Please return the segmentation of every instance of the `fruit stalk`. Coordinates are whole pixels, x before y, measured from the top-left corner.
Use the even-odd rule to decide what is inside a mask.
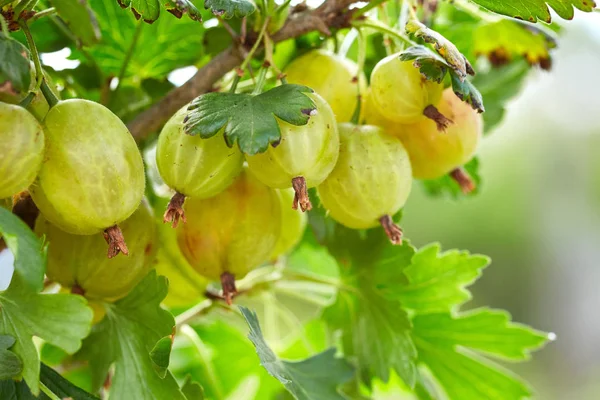
[[[172,223],[172,227],[176,228],[178,224],[180,219],[185,223],[187,222],[183,208],[183,205],[185,201],[185,196],[181,193],[177,192],[171,199],[164,214],[163,221],[165,223]]]
[[[295,194],[293,204],[293,208],[294,210],[298,209],[299,204],[301,209],[304,212],[312,209],[312,205],[310,201],[307,189],[306,181],[304,177],[300,176],[292,179],[292,184]]]
[[[220,278],[222,286],[223,293],[223,297],[228,305],[232,305],[232,300],[234,296],[238,293],[235,284],[235,279],[234,275],[228,272],[225,272],[221,274]]]
[[[460,168],[456,168],[450,172],[450,176],[453,180],[457,182],[461,189],[464,194],[469,194],[477,187],[469,175],[464,169]]]
[[[442,114],[434,105],[429,105],[424,109],[423,114],[424,116],[434,121],[436,124],[438,131],[445,132],[449,125],[454,123],[453,121]]]
[[[128,255],[129,253],[124,237],[121,230],[117,224],[104,230],[104,238],[108,244],[108,252],[107,254],[108,258],[113,258],[121,252],[125,255]]]
[[[403,231],[398,225],[394,223],[390,215],[385,215],[380,218],[380,222],[386,234],[390,240],[392,244],[397,245],[401,245],[402,241]]]

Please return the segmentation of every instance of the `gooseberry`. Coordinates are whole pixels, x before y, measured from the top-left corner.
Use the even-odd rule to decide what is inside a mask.
[[[146,202],[142,202],[134,213],[127,219],[120,224],[123,234],[128,237],[128,247],[130,251],[130,257],[109,259],[104,256],[106,245],[101,235],[78,235],[67,233],[47,220],[43,214],[39,216],[35,226],[35,231],[39,236],[43,236],[48,244],[47,267],[46,273],[50,279],[59,283],[64,287],[69,288],[72,293],[80,294],[90,299],[106,301],[114,301],[127,295],[130,291],[147,273],[151,269],[157,243],[155,224],[153,214]]]
[[[293,60],[284,70],[289,83],[301,84],[310,87],[328,103],[333,111],[338,122],[350,122],[357,105],[359,81],[362,87],[366,86],[366,78],[362,75],[358,76],[358,66],[352,61],[325,50],[320,49],[311,51]]]
[[[271,254],[279,236],[281,227],[281,217],[280,202],[276,191],[263,184],[246,170],[243,170],[232,185],[216,196],[207,199],[189,198],[186,204],[187,223],[177,228],[177,239],[182,253],[193,268],[202,275],[210,279],[221,279],[224,297],[229,304],[236,291],[235,278],[240,278],[267,260]]]
[[[263,183],[273,188],[282,189],[293,187],[295,191],[293,207],[297,208],[299,204],[303,212],[312,208],[306,189],[319,185],[327,177],[334,167],[338,157],[339,149],[339,138],[336,121],[331,108],[323,98],[314,92],[308,95],[315,101],[316,111],[310,118],[306,125],[296,126],[279,120],[281,131],[281,140],[276,147],[269,147],[266,152],[246,157],[251,172]]]
[[[402,230],[392,222],[392,216],[404,206],[410,192],[412,183],[411,168],[408,155],[400,140],[385,133],[381,127],[344,123],[339,125],[340,139],[340,156],[335,168],[329,176],[317,189],[322,204],[328,211],[330,216],[339,223],[353,229],[367,229],[381,224],[393,244],[401,244]]]
[[[229,148],[222,136],[218,134],[208,139],[189,135],[184,132],[184,119],[187,114],[187,106],[183,106],[166,124],[159,135],[156,153],[156,161],[159,172],[164,182],[176,192],[168,206],[164,216],[164,222],[172,222],[175,228],[180,218],[185,222],[185,216],[183,208],[185,197],[192,197],[205,198],[214,196],[231,184],[235,178],[241,171],[244,159],[241,152],[237,146]]]
[[[433,81],[425,79],[412,61],[401,61],[398,53],[387,57],[378,62],[371,74],[370,87],[371,100],[381,115],[392,121],[405,124],[416,123],[425,116],[435,121],[439,130],[444,130],[452,121],[439,112],[435,106],[439,101],[442,95],[443,85]]]
[[[443,97],[438,106],[441,111],[455,122],[443,133],[439,133],[434,122],[427,120],[423,120],[416,124],[405,126],[396,125],[395,129],[388,121],[386,128],[400,138],[408,152],[410,158],[414,177],[418,179],[435,179],[448,174],[459,183],[463,192],[471,192],[474,188],[474,184],[460,167],[472,159],[482,136],[483,124],[482,117],[466,103],[462,102],[450,89],[443,92]]]
[[[28,188],[35,179],[40,169],[44,155],[44,133],[41,125],[31,113],[22,107],[4,103],[0,103],[0,198],[8,197]]]
[[[145,181],[142,158],[133,138],[121,120],[105,107],[97,103],[80,99],[70,99],[58,103],[50,109],[43,123],[46,144],[44,160],[36,180],[30,189],[32,198],[47,220],[68,233],[86,235],[104,231],[109,245],[108,257],[113,257],[121,251],[127,255],[127,247],[117,224],[126,219],[137,209],[143,196]]]
[[[288,206],[294,200],[294,192],[292,188],[287,189],[277,190],[279,196],[281,208],[281,232],[274,249],[271,254],[271,259],[275,259],[287,253],[295,247],[301,239],[307,224],[307,218],[306,214],[300,212]]]

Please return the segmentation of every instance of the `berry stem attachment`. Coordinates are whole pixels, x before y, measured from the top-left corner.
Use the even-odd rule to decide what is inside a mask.
[[[108,244],[108,250],[107,255],[109,259],[114,257],[121,252],[125,255],[129,255],[129,252],[122,232],[118,225],[113,226],[108,228],[104,231],[104,238]]]
[[[424,109],[423,114],[424,116],[432,120],[436,123],[437,130],[441,132],[445,132],[449,125],[454,123],[453,121],[442,114],[434,105],[429,105]]]
[[[307,188],[306,181],[304,177],[300,176],[292,179],[292,186],[295,192],[294,200],[292,207],[295,211],[298,209],[299,204],[301,209],[304,212],[312,209],[312,205],[310,201]]]
[[[398,225],[394,223],[392,217],[389,215],[384,215],[379,220],[386,234],[390,240],[392,244],[397,245],[401,245],[402,241],[403,231]]]
[[[75,294],[77,295],[84,296],[85,295],[85,291],[79,284],[75,283],[71,288],[71,294]]]
[[[456,168],[450,172],[450,176],[453,180],[457,182],[461,189],[464,194],[469,194],[477,187],[467,172],[462,168]]]
[[[163,219],[163,223],[172,223],[172,227],[176,228],[178,224],[180,219],[185,223],[187,222],[183,208],[183,205],[185,201],[185,196],[181,193],[177,192],[171,199],[164,214]]]
[[[223,292],[223,296],[225,300],[228,305],[232,305],[232,300],[234,296],[238,293],[235,284],[235,279],[234,275],[228,272],[223,272],[220,277]]]

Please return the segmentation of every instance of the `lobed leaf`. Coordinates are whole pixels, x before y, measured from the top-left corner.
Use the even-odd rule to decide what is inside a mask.
[[[407,49],[400,54],[400,60],[405,61],[414,60],[413,65],[420,70],[421,74],[425,79],[441,83],[444,79],[449,68],[442,58],[425,47],[418,44],[417,46],[413,46]]]
[[[481,270],[489,265],[490,261],[487,257],[479,255],[472,255],[465,251],[452,250],[441,254],[440,244],[432,244],[418,250],[414,255],[409,266],[403,269],[403,272],[409,282],[396,292],[397,297],[406,308],[414,310],[419,313],[425,313],[449,311],[453,310],[471,298],[470,292],[465,287],[471,284],[481,275]]]
[[[204,27],[191,19],[161,18],[151,25],[144,24],[140,27],[133,15],[122,11],[114,0],[90,0],[90,4],[96,15],[103,40],[88,50],[105,76],[119,76],[124,61],[137,34],[137,40],[134,50],[130,55],[130,59],[125,71],[124,80],[128,81],[135,76],[135,83],[151,78],[162,79],[175,69],[195,64],[203,53],[203,39]],[[74,53],[82,63],[90,62],[82,52]],[[84,71],[83,78],[93,76],[94,71]]]
[[[574,7],[585,12],[591,12],[597,4],[592,0],[529,0],[525,1],[519,0],[474,0],[472,1],[491,11],[511,17],[528,21],[533,22],[540,20],[551,23],[551,16],[549,6],[563,19],[572,19],[574,15]]]
[[[279,359],[269,347],[263,337],[259,322],[255,313],[244,307],[239,307],[250,328],[249,338],[255,346],[262,365],[271,375],[278,379],[297,400],[340,400],[344,399],[337,389],[339,385],[349,380],[353,374],[352,368],[345,360],[335,357],[335,349],[332,348],[305,360],[293,362]]]
[[[39,391],[40,363],[38,352],[32,340],[33,335],[39,337],[71,354],[77,351],[81,346],[81,340],[88,335],[93,317],[92,311],[83,297],[69,294],[39,294],[24,283],[20,275],[15,274],[8,289],[0,294],[0,334],[6,334],[14,337],[16,341],[12,349],[21,359],[23,363],[22,375],[33,393],[37,395]]]
[[[455,72],[451,70],[450,74],[452,85],[453,90],[457,97],[463,101],[469,104],[475,110],[479,113],[485,112],[485,108],[483,104],[483,99],[480,93],[474,85],[470,81],[466,80],[461,80],[459,76],[457,76]]]
[[[556,39],[554,35],[533,25],[518,21],[504,19],[496,22],[481,24],[475,28],[473,36],[474,41],[473,45],[475,54],[486,56],[495,67],[509,63],[516,56],[523,56],[530,65],[538,65],[545,69],[549,69],[551,64],[550,50],[556,47]]]
[[[292,84],[284,84],[257,95],[238,93],[224,93],[216,92],[203,94],[194,100],[189,107],[190,113],[186,119],[185,132],[191,135],[199,135],[203,138],[208,138],[213,136],[223,128],[226,143],[231,147],[237,142],[242,152],[251,155],[266,151],[269,145],[276,145],[281,138],[279,125],[275,117],[294,125],[306,125],[310,115],[315,109],[314,103],[305,93],[312,93],[312,89],[305,86]]]
[[[172,315],[160,307],[160,303],[167,293],[167,279],[158,275],[152,270],[126,297],[112,304],[103,304],[106,310],[106,315],[102,321],[94,327],[89,337],[84,341],[82,350],[74,357],[91,361],[90,365],[92,372],[92,386],[96,391],[104,382],[110,367],[114,364],[115,372],[111,386],[111,397],[115,399],[124,399],[149,400],[160,399],[185,400],[174,378],[165,368],[164,360],[168,358],[162,345],[153,360],[151,353],[161,339],[171,335],[175,323]],[[158,376],[156,359],[161,359],[159,370],[164,377]]]
[[[482,356],[483,354],[497,358],[519,361],[528,359],[531,351],[541,348],[548,340],[548,335],[523,325],[512,323],[507,312],[481,308],[455,316],[449,313],[418,315],[413,318],[413,337],[418,350],[419,361],[433,376],[436,382],[451,400],[478,398],[498,400],[529,398],[532,394],[527,384],[517,376]]]

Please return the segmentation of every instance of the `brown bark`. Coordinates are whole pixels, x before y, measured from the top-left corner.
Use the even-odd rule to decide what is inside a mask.
[[[196,97],[211,90],[214,84],[228,72],[240,64],[243,59],[242,54],[244,48],[236,47],[231,47],[216,56],[196,73],[190,80],[180,87],[174,89],[163,98],[147,110],[141,113],[132,121],[127,126],[136,140],[140,140],[159,129],[175,112]],[[292,14],[282,29],[272,36],[273,41],[278,42],[316,30],[328,35],[330,27],[340,27],[348,22],[346,10],[350,5],[360,0],[329,0],[316,9]],[[247,47],[253,44],[247,42],[243,45]]]

